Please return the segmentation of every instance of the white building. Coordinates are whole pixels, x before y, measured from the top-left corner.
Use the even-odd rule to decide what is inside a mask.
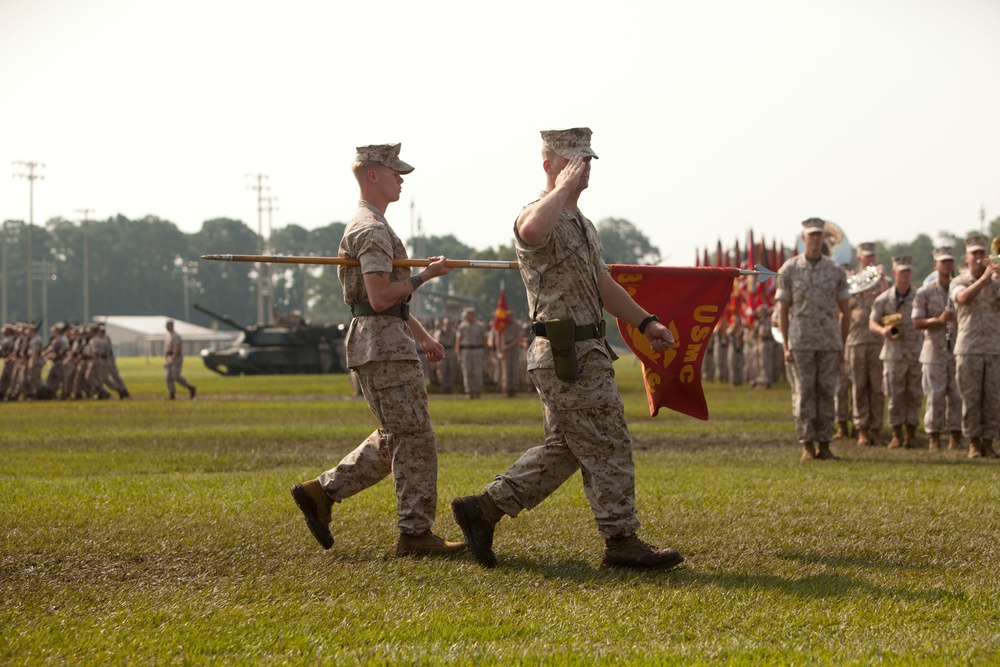
[[[163,357],[166,334],[166,323],[170,318],[163,316],[95,316],[92,321],[105,324],[107,336],[112,340],[116,357],[132,357],[136,356]],[[197,357],[203,348],[215,349],[229,346],[240,332],[236,331],[215,331],[205,327],[174,319],[176,332],[181,335],[184,356]]]

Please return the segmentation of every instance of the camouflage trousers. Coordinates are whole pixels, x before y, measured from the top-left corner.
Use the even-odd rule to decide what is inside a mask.
[[[577,469],[581,470],[585,494],[591,507],[599,533],[606,539],[626,537],[640,529],[635,507],[635,477],[630,434],[625,423],[623,405],[614,380],[614,371],[610,359],[600,351],[592,351],[582,360],[580,377],[574,382],[563,382],[556,377],[554,369],[535,369],[531,371],[532,380],[539,389],[542,398],[545,444],[528,450],[503,474],[499,475],[485,489],[500,509],[510,516],[517,516],[522,510],[535,508],[573,475]]]
[[[924,419],[924,430],[928,433],[943,433],[960,431],[962,402],[956,379],[956,367],[954,357],[938,363],[926,363],[922,365],[922,386],[926,399],[926,407]]]
[[[378,483],[391,473],[397,497],[397,524],[401,533],[419,534],[431,529],[435,519],[437,499],[437,455],[435,437],[430,421],[425,383],[420,363],[413,361],[372,362],[355,368],[365,398],[380,427],[337,465],[319,476],[321,486],[334,502],[340,502]]]
[[[962,415],[962,432],[967,437],[997,438],[1000,421],[1000,355],[971,355],[956,355],[956,377],[963,404]]]
[[[888,396],[888,422],[890,426],[897,426],[906,424],[915,426],[918,424],[923,401],[921,382],[921,366],[918,361],[884,361],[884,373],[885,389]]]
[[[716,373],[715,360],[714,348],[707,350],[703,358],[702,367],[702,378],[703,382],[710,381],[715,381],[715,371]]]
[[[457,377],[458,366],[457,357],[453,349],[451,350],[446,349],[443,357],[438,365],[439,383],[443,390],[450,391],[455,384]]]
[[[484,369],[484,349],[480,348],[461,349],[462,373],[464,386],[466,394],[472,396],[479,396],[482,392]]]
[[[743,384],[744,380],[745,355],[743,349],[738,349],[730,345],[729,366],[729,375],[730,381],[733,386],[739,386]]]
[[[879,358],[881,344],[873,345],[857,345],[847,347],[845,357],[853,393],[853,414],[854,426],[859,430],[881,430],[884,416],[883,365]]]
[[[837,376],[835,390],[835,420],[838,422],[846,422],[851,419],[852,413],[850,398],[850,390],[851,386],[849,376],[847,372],[846,360],[838,364]]]
[[[716,374],[718,382],[725,383],[729,383],[729,344],[724,346],[716,343],[713,350],[714,354]]]
[[[2,371],[0,371],[0,398],[5,397],[12,387],[12,381],[14,366],[14,362],[5,360]]]
[[[175,392],[175,383],[187,388],[191,387],[190,383],[182,376],[183,360],[183,355],[165,362],[166,376],[166,384],[168,391],[172,396]],[[90,387],[92,384],[89,378],[89,371],[84,374],[84,386]]]
[[[793,389],[793,410],[799,442],[831,442],[833,433],[834,408],[837,368],[840,356],[839,351],[795,350],[792,354],[792,362],[789,368],[792,377]]]
[[[502,392],[509,396],[513,396],[517,393],[520,383],[520,374],[522,362],[519,349],[515,347],[505,351],[503,357],[498,357],[497,361],[499,368],[499,384]]]

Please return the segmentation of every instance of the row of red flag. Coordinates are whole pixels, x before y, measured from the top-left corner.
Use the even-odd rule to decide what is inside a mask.
[[[643,364],[643,376],[651,415],[656,416],[660,408],[664,407],[706,421],[709,413],[701,382],[701,369],[709,338],[720,320],[732,322],[739,313],[746,321],[752,321],[758,305],[773,305],[777,280],[763,282],[753,275],[742,275],[741,269],[753,269],[757,263],[774,272],[784,263],[786,250],[773,241],[770,250],[762,240],[756,244],[750,231],[745,252],[741,254],[738,242],[732,250],[724,250],[720,241],[712,264],[707,248],[695,267],[670,267],[635,265],[609,265],[612,277],[647,311],[658,315],[671,332],[678,345],[664,352],[654,352],[645,337],[629,323],[618,321],[618,326],[623,340]],[[505,294],[502,286],[493,320],[494,328],[501,331],[511,322]]]

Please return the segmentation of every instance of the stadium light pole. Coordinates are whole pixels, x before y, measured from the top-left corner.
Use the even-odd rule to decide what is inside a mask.
[[[36,169],[45,167],[44,163],[32,161],[13,161],[14,166],[25,168],[28,173],[16,173],[12,176],[28,179],[29,183],[29,219],[27,241],[27,260],[26,267],[27,289],[27,318],[30,322],[34,319],[33,300],[34,267],[33,258],[33,188],[35,180],[44,179],[42,174],[36,173]]]

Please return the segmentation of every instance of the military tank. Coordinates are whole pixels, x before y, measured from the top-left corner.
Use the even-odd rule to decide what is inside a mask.
[[[227,315],[221,315],[195,303],[193,308],[241,332],[232,345],[226,348],[201,350],[200,355],[207,368],[222,375],[301,374],[344,373],[344,341],[346,326],[342,324],[309,322],[296,313],[276,316],[274,325],[243,325]]]

